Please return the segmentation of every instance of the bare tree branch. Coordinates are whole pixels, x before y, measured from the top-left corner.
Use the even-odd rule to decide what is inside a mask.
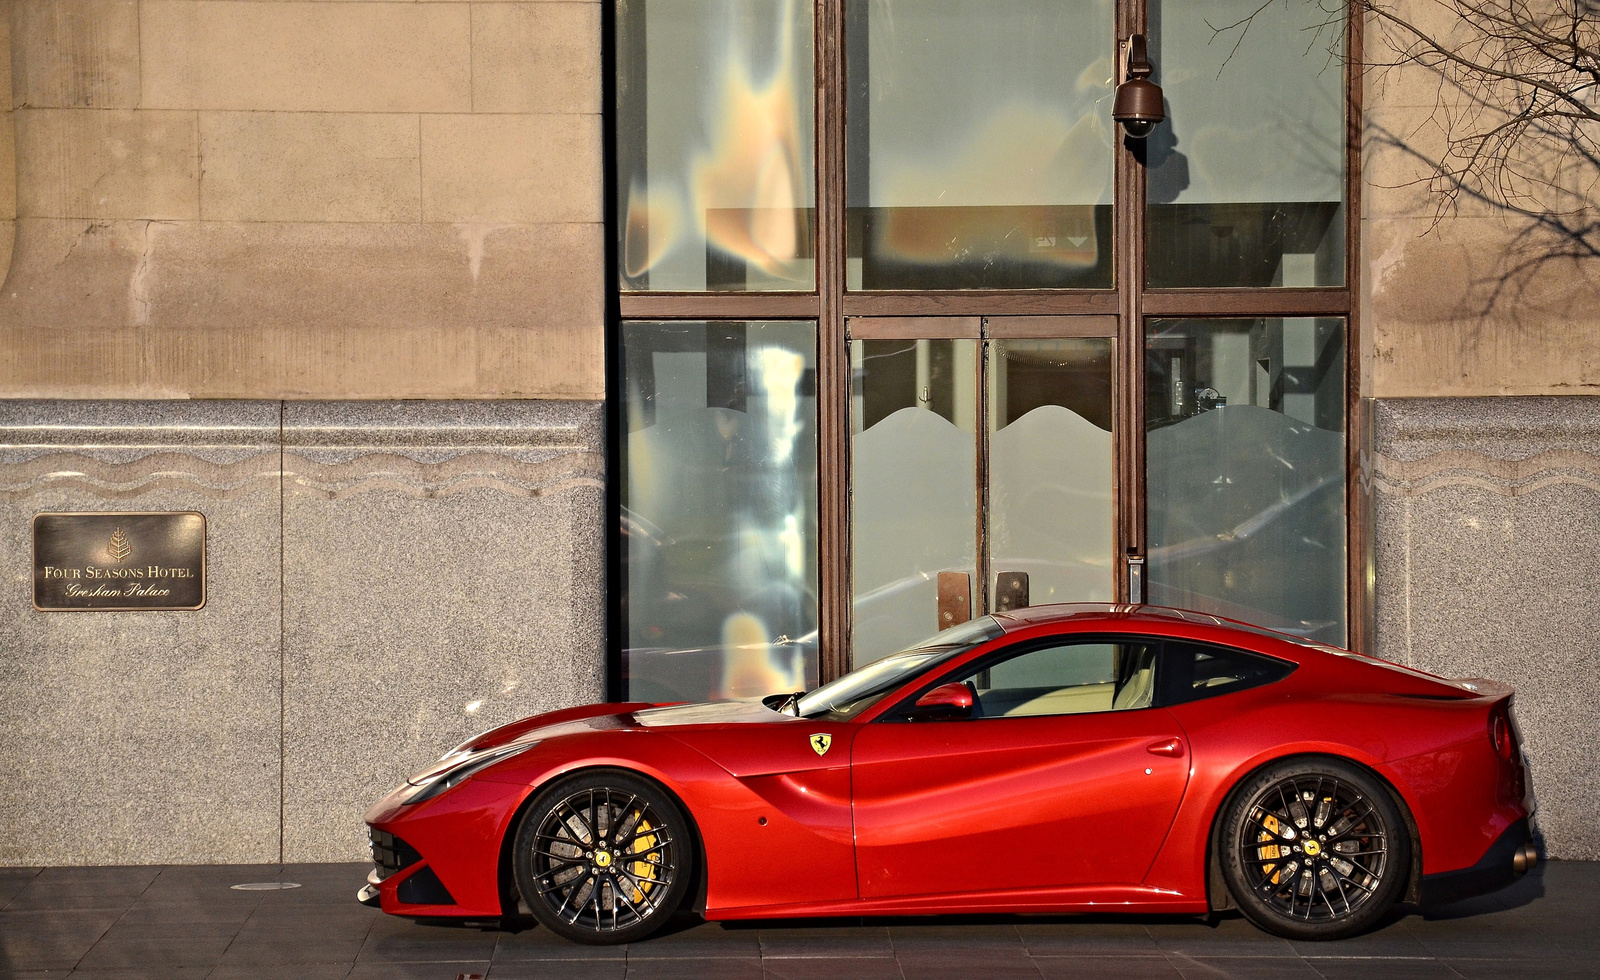
[[[1581,275],[1600,275],[1600,0],[1347,0],[1284,0],[1319,5],[1333,44],[1341,44],[1346,16],[1363,16],[1368,27],[1366,76],[1370,84],[1410,86],[1402,105],[1420,105],[1415,96],[1426,90],[1432,98],[1426,121],[1440,140],[1424,139],[1421,125],[1403,134],[1369,123],[1365,138],[1369,143],[1399,151],[1423,176],[1396,186],[1425,185],[1435,198],[1434,226],[1466,204],[1516,223],[1500,267],[1476,285],[1484,297],[1482,315],[1508,300],[1520,300],[1534,281],[1554,266],[1575,268]],[[1257,18],[1271,15],[1271,0],[1236,22],[1213,30],[1218,37],[1235,31],[1234,50]]]

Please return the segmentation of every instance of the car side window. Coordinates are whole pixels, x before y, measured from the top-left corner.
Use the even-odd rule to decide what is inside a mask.
[[[1295,665],[1274,659],[1233,649],[1181,642],[1167,641],[1163,665],[1162,702],[1169,705],[1204,699],[1269,684],[1285,677],[1294,670]]]
[[[995,662],[961,678],[974,692],[973,718],[999,718],[1059,715],[1145,708],[1154,704],[1156,646],[1145,642],[1072,642],[1036,647]]]

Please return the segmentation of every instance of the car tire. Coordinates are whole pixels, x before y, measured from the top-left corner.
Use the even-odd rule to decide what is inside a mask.
[[[1411,869],[1411,838],[1401,810],[1385,785],[1367,770],[1335,757],[1311,757],[1284,761],[1254,773],[1236,788],[1223,814],[1218,843],[1222,874],[1235,903],[1249,920],[1270,933],[1297,940],[1331,940],[1357,934],[1376,924],[1403,894]]]
[[[603,946],[637,941],[659,929],[684,902],[696,864],[694,833],[683,810],[659,784],[625,770],[591,770],[558,780],[540,791],[525,811],[516,830],[512,860],[516,884],[522,900],[539,923],[569,940]]]

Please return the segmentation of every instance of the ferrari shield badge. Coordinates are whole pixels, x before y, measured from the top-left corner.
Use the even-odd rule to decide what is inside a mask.
[[[809,740],[812,747],[819,756],[825,755],[830,750],[832,738],[830,734],[822,733],[817,733],[810,736]]]

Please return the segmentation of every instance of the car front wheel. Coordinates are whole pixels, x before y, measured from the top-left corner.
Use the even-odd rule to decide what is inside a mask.
[[[1352,764],[1334,758],[1313,758],[1280,762],[1252,776],[1234,794],[1221,826],[1220,855],[1224,877],[1236,904],[1251,921],[1269,932],[1292,939],[1314,940],[1343,938],[1371,927],[1393,906],[1404,890],[1411,866],[1409,833],[1399,809],[1386,788],[1371,774]]]
[[[618,944],[639,940],[661,927],[683,902],[694,865],[693,840],[684,811],[655,783],[623,770],[597,770],[562,779],[541,791],[522,817],[515,840],[514,874],[522,899],[539,923],[568,939],[587,944]]]

